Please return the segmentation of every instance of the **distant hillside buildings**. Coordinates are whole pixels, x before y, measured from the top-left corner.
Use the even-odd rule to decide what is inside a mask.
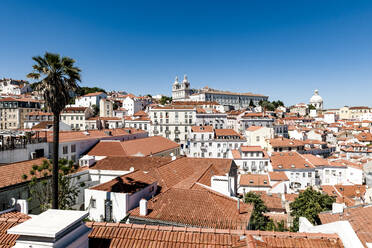
[[[269,97],[260,94],[246,93],[235,93],[233,92],[216,90],[208,87],[207,86],[199,90],[190,88],[190,83],[186,75],[181,83],[178,80],[177,76],[175,80],[172,87],[172,97],[173,101],[214,101],[222,105],[231,109],[243,109],[253,105],[257,106],[260,101],[267,101]]]

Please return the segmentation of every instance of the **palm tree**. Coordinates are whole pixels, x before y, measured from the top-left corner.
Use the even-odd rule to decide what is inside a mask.
[[[80,69],[74,66],[75,61],[71,58],[67,57],[60,57],[60,55],[46,52],[44,57],[38,56],[31,58],[36,62],[33,66],[33,72],[29,73],[26,77],[37,80],[35,89],[40,92],[41,92],[44,98],[46,106],[54,115],[53,124],[53,154],[52,158],[53,162],[52,185],[52,209],[58,209],[58,177],[59,169],[58,165],[59,131],[59,126],[60,114],[65,107],[70,102],[72,92],[78,90],[78,81],[80,81]]]

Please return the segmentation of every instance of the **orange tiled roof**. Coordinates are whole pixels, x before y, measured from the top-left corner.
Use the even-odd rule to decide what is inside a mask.
[[[213,132],[213,126],[192,126],[191,129],[192,132]]]
[[[264,152],[264,151],[261,146],[241,146],[241,148],[240,148],[242,152],[255,152],[259,151],[260,152]]]
[[[344,209],[343,213],[333,214],[329,212],[320,213],[319,216],[322,224],[338,221],[345,220],[349,221],[356,234],[363,244],[366,246],[366,243],[372,243],[372,228],[371,230],[372,222],[372,205],[360,205],[357,207],[353,207]]]
[[[253,209],[253,205],[240,202],[240,214],[237,209],[237,201],[234,199],[223,195],[208,189],[184,189],[172,188],[148,201],[148,206],[149,212],[147,216],[139,216],[139,207],[130,211],[130,216],[145,219],[149,219],[175,223],[180,223],[188,225],[203,227],[218,228],[245,229],[247,227]]]
[[[331,196],[335,197],[337,203],[344,203],[348,206],[353,206],[357,203],[356,202],[355,200],[364,197],[366,190],[366,185],[326,185],[322,186],[322,191]]]
[[[127,193],[132,194],[137,192],[156,182],[156,179],[151,176],[143,171],[134,171],[134,172],[118,177],[112,180],[102,184],[95,186],[89,189],[110,192]]]
[[[273,152],[271,156],[271,162],[274,170],[275,169],[297,169],[314,168],[314,166],[302,156],[299,153],[295,152]]]
[[[174,187],[186,189],[190,189],[194,184],[198,182],[205,185],[210,186],[211,184],[211,177],[214,175],[226,175],[230,170],[233,165],[233,161],[230,159],[201,158],[196,158],[182,157],[162,166],[158,167],[156,170],[156,176],[154,177],[160,178],[158,182],[164,188],[169,188]]]
[[[39,159],[30,160],[8,164],[6,165],[0,166],[0,188],[2,188],[13,185],[25,182],[25,181],[22,177],[24,174],[29,175],[30,171],[31,170],[33,165],[41,165],[46,158],[37,158]],[[27,178],[30,179],[30,176]]]
[[[236,136],[240,138],[241,138],[240,134],[235,131],[236,130],[230,129],[215,129],[215,133],[217,137],[220,136]]]
[[[361,142],[372,142],[372,134],[369,132],[364,132],[360,133],[354,136]]]
[[[94,93],[89,93],[83,96],[84,97],[98,96],[99,95],[104,94],[104,92],[92,92]]]
[[[143,116],[148,116],[147,113],[141,110],[142,111],[139,111],[133,114],[133,116],[140,116],[138,117]]]
[[[3,248],[9,248],[14,247],[16,241],[19,237],[19,235],[9,234],[8,235],[7,230],[31,218],[29,216],[16,211],[11,211],[1,214],[0,215],[0,247]]]
[[[83,112],[88,108],[86,107],[66,107],[63,111],[63,113],[68,113],[79,112]]]
[[[53,115],[53,113],[49,112],[35,111],[31,112],[30,112],[26,115],[33,116],[46,115],[50,116],[48,115]]]
[[[78,140],[97,139],[108,137],[107,131],[111,133],[110,137],[125,136],[129,136],[133,134],[142,133],[147,133],[147,132],[139,129],[129,128],[118,128],[114,129],[93,130],[81,131],[60,131],[59,136],[60,141],[61,143],[66,142],[76,141]],[[48,142],[53,142],[53,132],[51,131],[47,133],[47,138]]]
[[[31,129],[33,130],[38,129],[48,129],[52,127],[53,125],[53,121],[42,121],[32,127]]]
[[[153,136],[150,137],[139,139],[130,140],[121,142],[117,141],[101,141],[91,149],[88,153],[88,155],[103,156],[132,156],[140,154],[144,156],[156,155],[156,154],[170,150],[179,148],[181,146],[177,143],[172,141],[161,136]]]
[[[246,131],[251,131],[252,132],[258,130],[262,128],[261,126],[251,126],[247,128]]]
[[[240,180],[239,185],[242,186],[261,187],[270,187],[268,175],[260,174],[243,174],[240,176]]]
[[[331,247],[336,248],[340,248],[344,247],[338,235],[334,234],[310,233],[277,232],[267,231],[236,230],[226,229],[217,229],[186,227],[146,225],[94,222],[89,222],[85,224],[92,230],[89,236],[89,244],[94,247],[171,247],[200,248],[204,247],[225,248],[251,247],[260,248],[306,248],[310,247],[327,248]]]
[[[288,139],[281,137],[280,138],[270,139],[269,141],[272,147],[295,147],[304,146],[304,142],[303,142],[299,140],[292,139]]]
[[[286,172],[280,171],[277,171],[273,172],[269,172],[268,174],[271,181],[287,181],[289,180],[286,174],[284,173]]]
[[[266,207],[268,208],[269,212],[285,212],[285,208],[282,203],[281,195],[279,194],[272,194],[270,195],[263,191],[255,191],[256,195],[257,193],[263,201]]]
[[[170,162],[172,157],[120,157],[110,156],[96,162],[90,169],[97,170],[111,170],[128,171],[132,168],[135,170],[139,170],[148,171],[152,169],[160,166]]]

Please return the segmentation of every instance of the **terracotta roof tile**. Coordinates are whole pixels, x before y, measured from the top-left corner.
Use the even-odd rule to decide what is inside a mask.
[[[193,226],[219,228],[244,229],[247,227],[253,209],[252,205],[241,202],[240,207],[240,214],[237,209],[237,201],[231,198],[199,186],[199,189],[182,189],[172,188],[160,194],[148,202],[148,206],[149,212],[147,216],[139,216],[139,208],[132,210],[130,216],[143,219],[149,219],[175,223],[180,223]]]
[[[142,171],[136,171],[116,178],[112,180],[102,184],[95,186],[89,189],[95,190],[99,190],[101,191],[112,192],[129,193],[131,194],[137,192],[150,185],[157,181],[156,179],[151,176],[146,172]]]
[[[25,182],[25,181],[22,177],[24,174],[29,175],[30,171],[32,169],[33,165],[41,165],[46,158],[39,158],[37,159],[24,161],[22,162],[13,163],[1,166],[0,167],[0,188],[2,188],[13,185]],[[30,176],[27,178],[31,180]]]
[[[289,180],[286,174],[284,173],[286,172],[280,171],[277,171],[273,172],[269,172],[269,177],[271,181],[287,181]]]
[[[316,247],[323,248],[327,247],[342,248],[343,246],[338,235],[333,234],[311,233],[272,232],[261,231],[239,230],[214,229],[187,227],[172,227],[143,225],[121,224],[115,227],[111,227],[108,223],[98,223],[94,222],[86,225],[93,229],[89,235],[89,247],[152,247],[187,247],[200,248],[205,247],[224,248],[253,247],[260,248],[264,247],[279,248],[301,248]],[[117,229],[117,231],[112,230]]]
[[[270,184],[268,175],[260,174],[241,174],[240,177],[239,185],[241,186],[258,187],[271,187]]]
[[[280,138],[270,139],[269,141],[271,146],[274,147],[295,147],[304,146],[304,142],[299,140],[291,139],[287,139],[282,137]]]
[[[132,167],[134,171],[135,170],[139,170],[148,171],[152,169],[168,163],[171,161],[171,157],[119,157],[111,156],[98,161],[89,169],[98,170],[110,170],[129,171]]]
[[[16,211],[12,211],[1,214],[0,215],[0,247],[3,248],[9,248],[14,247],[16,241],[19,237],[19,235],[9,234],[8,235],[7,230],[29,219],[30,218],[29,216]]]
[[[159,153],[167,151],[172,149],[176,149],[180,147],[179,144],[163,137],[159,136],[146,137],[148,138],[137,139],[120,142],[121,141],[101,141],[92,148],[88,153],[88,155],[103,156],[134,156],[138,155],[145,156],[155,155]]]
[[[271,156],[271,162],[274,170],[286,170],[290,169],[292,170],[297,169],[314,168],[314,165],[312,164],[308,161],[302,156],[299,153],[295,152],[273,152]]]
[[[352,227],[359,238],[363,244],[367,247],[365,243],[372,243],[372,228],[371,230],[372,222],[372,205],[360,205],[357,207],[352,207],[344,209],[343,213],[332,214],[328,212],[320,213],[319,216],[322,224],[338,221],[345,220],[349,221]]]
[[[209,132],[213,133],[214,129],[213,131],[213,126],[192,126],[191,129],[192,132]]]

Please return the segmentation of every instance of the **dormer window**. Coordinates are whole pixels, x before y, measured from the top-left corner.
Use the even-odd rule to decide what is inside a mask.
[[[282,165],[278,165],[278,169],[279,167],[280,169],[284,167]]]
[[[264,184],[267,184],[267,182],[268,181],[264,180]]]
[[[291,168],[295,168],[295,165],[293,164],[292,163]]]
[[[250,180],[250,183],[253,184],[253,180]]]

